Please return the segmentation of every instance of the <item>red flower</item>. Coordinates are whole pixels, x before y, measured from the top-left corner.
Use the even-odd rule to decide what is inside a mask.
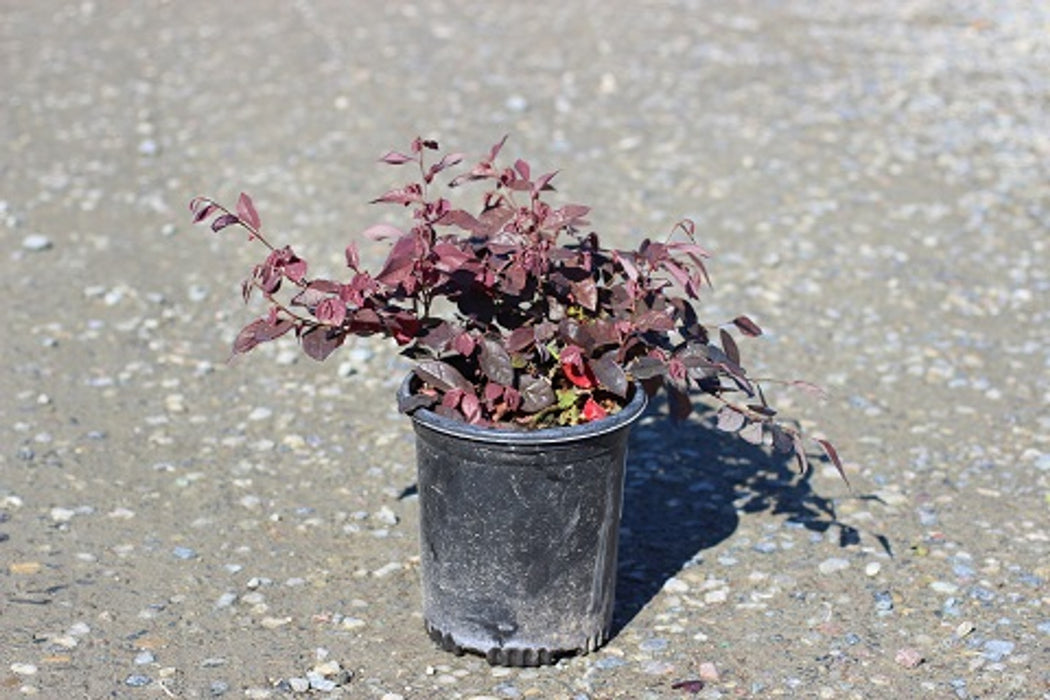
[[[562,370],[568,380],[577,387],[584,389],[591,389],[598,385],[596,378],[583,356],[581,348],[575,346],[567,346],[561,353],[560,357]]]
[[[606,410],[597,402],[593,398],[589,397],[585,403],[581,415],[585,423],[598,420],[605,418],[608,414]]]

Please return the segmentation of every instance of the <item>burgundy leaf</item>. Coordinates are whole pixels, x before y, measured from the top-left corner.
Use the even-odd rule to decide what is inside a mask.
[[[611,345],[621,345],[622,338],[620,333],[616,326],[613,322],[606,320],[596,320],[581,325],[580,331],[582,336],[586,337],[585,344],[593,349]]]
[[[638,332],[644,332],[653,331],[664,332],[673,330],[675,326],[673,319],[665,312],[654,310],[647,310],[635,315],[631,320]]]
[[[503,400],[507,410],[511,412],[516,412],[520,409],[522,402],[522,397],[520,393],[512,387],[505,387],[504,391]]]
[[[775,416],[777,412],[772,408],[765,404],[748,404],[747,408],[756,413],[762,416],[769,417]]]
[[[205,205],[194,211],[193,219],[193,223],[199,223],[206,219],[219,209],[215,204],[205,204]]]
[[[341,326],[347,315],[347,310],[344,302],[340,299],[333,297],[327,297],[318,304],[314,313],[317,319],[323,323],[335,326]]]
[[[386,325],[388,336],[392,337],[398,345],[405,345],[411,342],[419,336],[422,324],[419,318],[413,313],[409,311],[403,311],[397,313],[390,319]]]
[[[537,193],[544,190],[549,190],[554,188],[548,183],[558,174],[558,170],[553,172],[540,176],[533,185],[533,192]]]
[[[314,360],[321,361],[325,359],[344,342],[346,333],[342,331],[322,326],[316,326],[302,334],[300,341],[304,352]]]
[[[291,330],[296,325],[292,320],[285,318],[279,318],[272,322],[268,319],[257,319],[242,329],[235,340],[233,346],[233,351],[236,355],[248,352],[257,345],[277,338]]]
[[[488,406],[494,406],[497,401],[503,396],[506,387],[495,382],[490,382],[485,385],[482,398]]]
[[[481,405],[477,396],[472,393],[466,393],[463,397],[460,407],[467,422],[473,424],[481,423],[482,418]]]
[[[356,272],[359,271],[360,259],[359,251],[356,243],[351,242],[345,249],[345,255],[347,267]]]
[[[437,258],[435,265],[438,269],[447,272],[454,272],[462,268],[470,261],[475,259],[473,255],[464,251],[460,247],[448,242],[437,242],[432,249]]]
[[[242,192],[239,197],[237,204],[237,213],[241,221],[245,222],[249,227],[256,230],[260,229],[261,225],[260,218],[249,195]]]
[[[403,188],[393,189],[386,192],[377,198],[372,200],[372,203],[393,203],[407,205],[422,201],[422,187],[416,183]]]
[[[636,379],[645,380],[663,376],[667,370],[667,364],[655,357],[647,356],[637,358],[630,366],[630,372]]]
[[[427,329],[425,333],[421,333],[419,337],[419,344],[437,353],[441,352],[448,348],[457,330],[448,321],[443,321]]]
[[[490,150],[487,160],[490,163],[495,160],[503,147],[509,136],[510,135],[504,135],[500,141],[493,146]]]
[[[304,280],[307,270],[307,262],[299,258],[295,258],[287,262],[283,267],[283,272],[286,277],[291,280],[298,283]]]
[[[409,277],[415,267],[416,259],[416,237],[411,234],[405,234],[393,246],[381,271],[376,277],[378,281],[391,287],[395,287]]]
[[[818,398],[826,398],[827,392],[821,387],[813,383],[801,380],[794,380],[789,383],[790,386],[800,389]]]
[[[514,167],[515,171],[525,180],[529,180],[531,170],[528,162],[521,159],[515,160]]]
[[[630,281],[635,281],[639,279],[639,273],[637,268],[628,256],[617,251],[613,251],[612,255],[615,262],[619,264]]]
[[[514,353],[519,353],[531,347],[535,341],[535,329],[531,326],[521,326],[513,330],[509,335],[506,342],[507,351]]]
[[[748,422],[746,426],[741,429],[738,434],[742,439],[749,443],[756,445],[761,445],[763,440],[763,424],[760,422]]]
[[[840,475],[849,487],[849,482],[845,473],[844,467],[834,446],[827,440],[814,437],[814,441],[818,443],[836,468]]]
[[[189,203],[189,210],[194,213],[195,213],[201,208],[212,204],[212,201],[206,197],[198,195],[192,198]]]
[[[211,228],[214,232],[218,232],[229,226],[236,224],[240,221],[236,215],[232,214],[225,214],[218,217],[211,223]]]
[[[491,381],[508,386],[513,384],[515,375],[510,357],[500,342],[484,337],[481,342],[481,349],[479,360],[481,370]]]
[[[480,225],[477,219],[467,211],[460,209],[453,209],[446,213],[433,223],[437,225],[450,226],[456,226],[468,232],[476,232]]]
[[[594,280],[588,277],[578,282],[571,283],[571,287],[573,295],[577,304],[590,311],[594,311],[597,306],[598,296],[598,292],[596,284]]]
[[[689,416],[692,411],[692,403],[688,394],[670,383],[665,384],[667,393],[669,409],[672,419],[677,422],[684,420]]]
[[[725,404],[718,412],[717,417],[717,428],[722,431],[733,433],[738,431],[744,426],[746,419],[743,413]]]
[[[394,151],[390,151],[381,157],[378,161],[393,165],[399,165],[411,162],[415,162],[416,159],[410,156]]]
[[[473,354],[476,344],[474,337],[469,332],[461,332],[452,339],[451,344],[452,349],[464,357],[468,357]]]
[[[732,323],[746,335],[752,337],[762,336],[763,330],[748,317],[744,315],[741,315],[733,319]]]
[[[473,386],[459,371],[447,363],[437,360],[426,360],[420,362],[414,370],[416,376],[429,385],[441,391],[447,391],[458,388],[466,392],[473,392]]]
[[[772,437],[772,443],[773,447],[776,452],[784,454],[792,452],[794,448],[794,442],[790,433],[781,426],[775,423],[771,423],[770,426]]]
[[[796,433],[791,436],[794,452],[799,468],[799,472],[804,475],[809,473],[810,469],[808,458],[806,454],[804,445],[800,435]]]
[[[554,404],[556,399],[552,386],[546,378],[529,375],[525,375],[520,378],[519,387],[522,401],[521,410],[526,413],[536,413]]]
[[[445,392],[441,398],[441,406],[448,409],[458,409],[467,392],[461,389],[455,388]]]
[[[604,388],[622,398],[627,398],[629,382],[624,371],[616,359],[617,351],[611,351],[592,361],[590,367],[598,381]]]
[[[723,329],[720,329],[720,337],[723,350],[730,361],[735,365],[740,365],[740,354],[737,345],[731,335]]]
[[[432,181],[434,176],[446,169],[461,162],[463,158],[463,154],[457,153],[447,154],[440,160],[429,168],[424,176],[424,181],[428,183]]]
[[[685,218],[677,222],[673,230],[681,230],[692,240],[695,235],[695,222],[691,219]]]
[[[290,305],[304,307],[310,309],[314,309],[323,301],[329,298],[329,293],[318,288],[312,284],[303,289],[290,300]]]

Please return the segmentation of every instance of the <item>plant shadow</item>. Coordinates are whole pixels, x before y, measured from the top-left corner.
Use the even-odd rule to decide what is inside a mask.
[[[812,491],[808,475],[799,475],[793,455],[778,455],[714,428],[712,422],[702,417],[677,426],[656,413],[659,409],[651,406],[631,433],[620,538],[618,574],[612,634],[614,638],[657,595],[667,581],[685,568],[699,563],[704,552],[731,536],[738,526],[740,513],[768,512],[815,533],[836,529],[840,546],[858,544],[861,532],[837,519],[833,501]],[[889,552],[889,543],[883,536],[875,535],[883,548]]]

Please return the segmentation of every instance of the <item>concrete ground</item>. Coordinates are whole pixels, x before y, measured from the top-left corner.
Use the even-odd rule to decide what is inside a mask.
[[[55,698],[282,697],[299,693],[360,698],[985,698],[1050,698],[1050,260],[1050,8],[1022,0],[567,2],[247,2],[67,3],[45,1],[1,3],[0,236],[6,262],[0,394],[0,695]],[[190,225],[186,203],[201,192],[233,203],[241,189],[251,193],[267,227],[322,269],[339,270],[345,244],[386,211],[366,203],[399,179],[374,159],[422,134],[479,157],[506,132],[509,152],[555,170],[565,197],[595,206],[592,222],[611,241],[630,246],[690,215],[715,256],[706,308],[712,324],[746,311],[769,332],[742,346],[758,374],[812,380],[831,391],[823,404],[778,390],[779,405],[835,441],[847,464],[852,492],[826,463],[799,479],[791,465],[712,431],[708,413],[676,431],[653,415],[634,431],[629,469],[615,638],[599,652],[540,669],[498,669],[436,649],[421,630],[412,431],[395,407],[393,392],[408,367],[393,348],[361,340],[322,365],[300,356],[291,340],[227,363],[231,338],[261,309],[242,307],[238,287],[260,250]]]

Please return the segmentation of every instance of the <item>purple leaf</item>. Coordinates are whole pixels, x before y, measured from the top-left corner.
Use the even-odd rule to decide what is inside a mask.
[[[672,420],[678,422],[686,419],[690,414],[692,410],[692,404],[689,395],[684,391],[669,383],[665,385],[667,393],[669,410]]]
[[[572,293],[577,304],[590,311],[596,310],[598,299],[598,291],[596,283],[593,279],[588,277],[578,282],[571,283]]]
[[[643,356],[634,361],[630,368],[630,372],[636,379],[643,380],[650,379],[664,375],[667,369],[666,363],[654,357],[648,356]]]
[[[454,272],[462,268],[470,261],[475,259],[472,253],[468,253],[458,246],[448,242],[438,242],[433,246],[432,251],[438,257],[435,265],[438,269],[447,272]]]
[[[531,326],[522,326],[512,330],[506,341],[506,346],[509,351],[513,353],[519,353],[527,349],[533,345],[535,341],[535,329]]]
[[[215,233],[219,232],[225,228],[240,222],[239,218],[233,214],[225,214],[218,217],[211,223],[211,228]]]
[[[359,271],[360,259],[359,251],[356,243],[351,242],[345,249],[345,255],[347,267],[355,271],[355,272]]]
[[[439,161],[431,166],[424,177],[426,182],[430,182],[434,176],[446,169],[457,164],[463,160],[463,154],[459,153],[447,154]]]
[[[255,320],[242,329],[235,340],[233,346],[233,354],[242,354],[248,352],[257,345],[277,338],[291,330],[296,325],[292,320],[285,318],[279,318],[272,322],[266,318]]]
[[[346,334],[338,329],[316,326],[302,334],[300,339],[304,352],[314,360],[323,361],[336,349],[343,344]]]
[[[487,160],[490,163],[496,159],[499,153],[503,147],[509,136],[509,134],[503,136],[501,140],[493,146],[490,150]]]
[[[836,468],[840,475],[849,487],[849,482],[845,472],[844,467],[834,446],[827,440],[814,437],[814,441],[818,443]]]
[[[521,410],[526,413],[536,413],[554,404],[556,399],[552,386],[546,378],[529,375],[525,375],[520,378],[519,387],[522,401]]]
[[[784,454],[792,452],[794,448],[794,442],[791,434],[782,426],[772,422],[770,425],[772,437],[772,443],[773,447],[776,452]]]
[[[452,339],[450,344],[451,348],[464,357],[468,357],[472,355],[477,344],[473,336],[467,332],[461,332]]]
[[[394,151],[390,151],[381,157],[378,161],[393,165],[399,165],[415,161],[416,159],[410,156]]]
[[[481,350],[479,358],[480,368],[490,381],[507,386],[513,385],[515,376],[510,357],[501,343],[484,337],[481,342]]]
[[[464,417],[468,423],[475,424],[482,422],[482,414],[480,401],[476,395],[468,392],[464,395],[460,404],[460,408]]]
[[[737,433],[742,439],[749,443],[756,445],[761,445],[763,440],[763,424],[760,422],[750,422]]]
[[[746,421],[745,416],[739,411],[727,405],[719,410],[717,416],[717,428],[722,431],[726,432],[735,433],[743,427]]]
[[[548,183],[558,174],[558,170],[541,176],[540,176],[533,185],[533,192],[537,193],[544,190],[551,190],[554,188]]]
[[[237,213],[241,221],[245,223],[252,229],[259,230],[261,226],[261,221],[259,216],[249,195],[242,192],[239,197],[237,204]]]
[[[801,437],[796,433],[791,435],[794,452],[799,468],[799,472],[804,475],[809,473],[810,469],[809,463]]]
[[[763,330],[747,316],[742,315],[733,319],[732,323],[746,335],[752,337],[762,336]]]
[[[320,303],[330,297],[328,292],[318,288],[313,283],[290,299],[291,306],[301,306],[310,309],[317,308]]]
[[[212,204],[206,204],[199,209],[195,210],[193,218],[193,223],[199,223],[206,219],[210,216],[218,209],[216,205]]]
[[[420,362],[414,370],[416,376],[432,387],[442,391],[448,391],[454,389],[459,389],[465,392],[473,393],[473,386],[459,371],[447,363],[437,360],[426,360]]]
[[[529,163],[519,158],[514,164],[515,171],[525,180],[529,180],[531,171]]]
[[[333,326],[341,326],[347,315],[347,311],[345,303],[341,300],[335,297],[327,297],[317,304],[314,314],[317,319],[323,323]]]
[[[617,352],[614,350],[603,355],[590,363],[590,367],[599,383],[609,391],[622,398],[626,398],[629,386],[629,382],[624,371],[616,359]]]
[[[731,335],[723,329],[719,329],[722,348],[729,359],[734,365],[740,365],[740,354],[737,345]]]
[[[389,190],[377,198],[372,200],[372,203],[393,203],[406,205],[422,201],[422,187],[416,183],[402,188]]]
[[[790,386],[800,389],[809,394],[818,398],[827,398],[827,392],[821,387],[813,383],[801,380],[794,380],[789,383]]]
[[[381,271],[376,277],[377,281],[392,287],[396,287],[410,276],[415,266],[416,260],[416,237],[411,234],[405,234],[393,246]]]

